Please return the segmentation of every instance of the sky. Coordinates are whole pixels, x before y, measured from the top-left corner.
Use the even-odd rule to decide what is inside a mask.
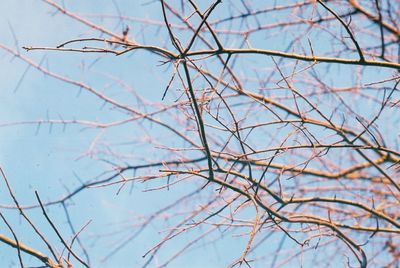
[[[0,163],[6,173],[21,204],[36,204],[34,190],[38,191],[43,200],[54,200],[80,184],[80,180],[87,180],[105,166],[92,161],[78,160],[99,133],[68,125],[64,131],[63,126],[39,126],[35,124],[30,126],[22,126],[2,127],[0,131]],[[0,124],[51,118],[83,118],[88,120],[96,118],[101,110],[101,103],[84,93],[79,94],[79,90],[50,78],[29,67],[1,49],[0,67],[2,72],[0,107]],[[61,71],[67,76],[76,76],[82,74],[80,67],[85,64],[89,65],[100,57],[96,56],[83,57],[72,55],[46,53],[46,58],[42,52],[27,53],[20,47],[39,45],[53,46],[83,33],[90,35],[91,31],[68,18],[54,14],[54,9],[40,1],[2,1],[0,12],[0,42],[14,49],[18,48],[24,56],[41,61],[53,71]],[[140,190],[122,194],[117,196],[115,188],[109,191],[98,189],[82,196],[76,196],[75,202],[87,204],[79,207],[70,205],[71,217],[77,226],[81,226],[92,219],[92,223],[86,235],[93,236],[120,229],[111,225],[124,221],[129,213],[139,214],[142,207],[152,208],[150,195],[142,196]],[[101,257],[114,242],[93,239],[98,257],[92,260],[93,267],[120,267],[130,262],[125,260],[136,249],[136,255],[143,254],[142,249],[151,246],[142,239],[139,247],[135,245],[130,247],[131,251],[125,251],[108,263],[102,263]],[[33,232],[14,211],[2,211],[20,233],[19,238],[26,244],[46,252],[44,245],[40,243]],[[115,6],[109,1],[97,1],[96,6],[90,1],[75,1],[74,7],[78,10],[102,13],[115,13]],[[65,222],[65,217],[62,213],[62,206],[48,210],[52,218],[61,228],[66,237],[70,238],[69,230]],[[16,251],[2,244],[0,248],[0,261],[3,265],[16,263],[17,259]],[[37,226],[42,228],[43,232],[54,238],[54,234],[39,212],[28,211]],[[98,69],[106,72],[111,69],[107,64],[119,64],[113,59],[104,63],[100,61]],[[0,193],[2,205],[11,202],[2,183]],[[132,205],[132,195],[149,204],[138,206]],[[136,75],[135,82],[139,85],[146,82]],[[25,257],[25,263],[39,264],[30,258]],[[127,71],[122,67],[116,70],[117,75]],[[136,11],[135,3],[125,7]],[[107,112],[103,112],[102,119],[107,120]],[[88,78],[94,84],[103,82]],[[134,68],[136,72],[140,72],[140,68]],[[2,234],[5,228],[2,224]]]
[[[60,198],[80,185],[82,181],[88,181],[111,167],[89,156],[91,145],[97,138],[116,143],[122,139],[135,145],[127,153],[140,156],[146,154],[150,157],[152,152],[144,151],[140,144],[143,139],[141,130],[135,130],[128,135],[123,128],[106,132],[73,125],[26,124],[7,125],[11,123],[53,119],[78,119],[108,122],[118,119],[120,115],[91,95],[74,86],[63,83],[41,73],[0,48],[1,91],[0,106],[0,165],[4,170],[20,203],[24,205],[38,204],[33,191],[37,191],[44,202]],[[92,37],[92,30],[58,13],[50,6],[40,1],[30,0],[17,1],[5,0],[0,5],[0,43],[35,61],[51,71],[67,77],[83,81],[93,87],[104,89],[117,99],[120,91],[119,84],[106,76],[123,77],[126,84],[150,101],[160,100],[162,93],[158,84],[166,79],[166,68],[159,66],[159,59],[147,53],[138,52],[135,58],[131,56],[89,55],[35,51],[25,52],[21,46],[55,46],[70,39],[84,36]],[[132,234],[138,216],[157,209],[177,198],[176,193],[165,191],[162,195],[152,192],[142,193],[143,187],[128,187],[117,195],[118,187],[89,189],[83,194],[78,195],[67,205],[76,230],[90,221],[89,227],[82,232],[82,241],[94,257],[90,258],[92,267],[135,267],[143,262],[142,255],[156,243],[163,233],[157,234],[163,227],[155,224],[136,239],[104,262],[105,257],[123,240]],[[141,5],[138,1],[118,1],[118,7],[111,1],[69,1],[72,10],[85,14],[125,14],[142,18],[159,16],[159,9]],[[20,241],[47,254],[45,246],[15,210],[0,209],[16,231]],[[48,208],[48,213],[67,239],[72,239],[61,204]],[[197,259],[189,252],[187,256],[176,261],[173,267],[184,267],[189,260],[193,267],[218,267],[220,263],[214,263],[206,256]],[[28,215],[52,242],[58,240],[39,210],[27,210]],[[12,267],[19,266],[16,250],[0,243],[0,263]],[[124,22],[104,20],[103,24],[118,33],[122,31]],[[0,191],[0,203],[4,205],[12,202],[2,181]],[[225,249],[218,253],[214,247],[207,255],[219,255],[220,260],[231,253]],[[140,27],[130,23],[132,37],[143,34]],[[24,254],[24,265],[40,265],[38,261]],[[160,258],[170,256],[176,249],[170,248],[160,254]],[[1,233],[10,234],[1,223]],[[153,79],[148,79],[149,72],[154,72]],[[107,238],[112,232],[116,234],[111,239]],[[158,38],[149,34],[149,40]],[[187,192],[190,188],[177,191]]]
[[[3,75],[0,84],[0,165],[4,170],[21,205],[37,204],[34,191],[38,192],[44,202],[58,199],[85,182],[93,180],[105,170],[112,171],[112,165],[104,160],[115,154],[122,155],[120,164],[133,159],[142,164],[148,159],[164,157],[168,152],[149,151],[148,131],[153,131],[154,136],[168,140],[163,144],[154,144],[154,147],[169,144],[182,145],[177,141],[168,139],[170,134],[146,123],[131,126],[123,126],[105,130],[92,128],[74,124],[37,124],[38,120],[88,120],[108,123],[125,118],[124,114],[111,107],[95,96],[76,86],[57,80],[34,69],[5,50],[0,48],[0,71]],[[26,52],[21,46],[47,46],[52,47],[74,38],[99,36],[95,31],[57,12],[50,6],[41,1],[31,0],[2,0],[0,11],[0,44],[20,53],[23,57],[32,59],[43,67],[68,79],[78,80],[140,110],[146,110],[146,102],[152,103],[159,102],[172,71],[170,67],[164,65],[160,58],[147,52],[138,52],[117,57],[111,55],[34,51]],[[77,195],[67,204],[74,227],[78,229],[90,221],[89,225],[82,233],[82,240],[92,256],[91,267],[136,267],[144,262],[141,256],[154,245],[168,231],[168,225],[161,221],[153,223],[132,242],[110,257],[107,256],[123,241],[131,236],[137,228],[141,216],[172,202],[182,195],[196,189],[196,185],[178,184],[173,191],[145,192],[152,184],[125,186],[119,193],[119,186],[91,188]],[[145,26],[140,22],[102,18],[97,15],[119,14],[145,19],[161,19],[159,3],[135,1],[75,1],[66,1],[67,8],[119,33],[129,24],[129,38],[141,40],[145,37],[147,43],[163,44],[167,42],[157,28]],[[214,239],[223,239],[222,246],[210,243],[197,245],[186,254],[171,263],[172,267],[207,267],[223,267],[242,251],[247,237],[226,235],[222,233]],[[1,213],[9,220],[24,243],[47,253],[47,249],[16,211],[0,208]],[[61,204],[47,208],[49,214],[67,239],[72,237]],[[51,241],[58,240],[39,210],[27,210],[28,215]],[[16,250],[0,243],[0,263],[14,267],[18,266]],[[154,263],[165,261],[179,249],[190,238],[184,235],[162,251]],[[0,205],[13,203],[3,182],[0,182]],[[345,86],[355,79],[345,66],[339,86]],[[375,80],[380,76],[384,77],[388,74],[366,69],[365,82],[373,75]],[[284,50],[280,42],[260,43],[263,48]],[[315,42],[314,49],[321,52],[326,49],[323,42]],[[24,256],[25,264],[38,265],[37,260]],[[147,100],[142,104],[135,98],[134,91]],[[172,103],[179,93],[169,95],[166,101]],[[4,224],[0,223],[0,233],[7,233]],[[188,206],[197,206],[196,200],[188,200]],[[248,41],[257,43],[260,37],[256,36]],[[115,151],[107,151],[110,144]],[[150,110],[158,107],[148,105]],[[289,240],[286,245],[293,246]],[[332,72],[338,71],[334,66]],[[253,70],[242,70],[249,73]]]

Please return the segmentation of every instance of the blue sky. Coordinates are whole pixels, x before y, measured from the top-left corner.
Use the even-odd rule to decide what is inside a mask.
[[[43,200],[54,200],[80,184],[77,178],[86,181],[94,176],[104,165],[85,159],[77,161],[78,157],[83,154],[93,140],[99,133],[90,130],[82,131],[82,127],[68,126],[64,131],[61,125],[54,125],[50,131],[49,125],[42,125],[39,129],[36,125],[24,126],[2,127],[0,133],[0,163],[11,181],[14,191],[22,204],[36,203],[33,190],[38,190]],[[49,78],[30,67],[16,91],[15,90],[27,66],[2,50],[0,67],[3,75],[1,80],[0,117],[1,124],[15,122],[52,118],[72,118],[95,119],[101,111],[101,102],[83,92],[78,96],[79,90]],[[18,41],[18,47],[23,55],[38,61],[46,54],[43,64],[55,72],[60,71],[67,76],[76,77],[82,73],[79,69],[80,65],[88,64],[100,57],[78,55],[35,52],[26,54],[20,47],[24,45],[45,45],[52,46],[83,33],[89,36],[91,31],[68,18],[50,14],[54,9],[37,1],[2,1],[0,15],[1,43],[16,48],[12,30]],[[76,226],[81,226],[89,220],[92,220],[87,236],[109,232],[115,229],[111,225],[126,219],[129,213],[143,213],[138,210],[144,206],[132,205],[132,194],[115,195],[116,189],[109,190],[95,189],[82,196],[77,196],[74,202],[83,202],[84,206],[70,206],[71,215]],[[136,248],[136,257],[142,253],[142,249],[151,246],[142,239],[140,247],[131,247],[130,252],[122,251],[123,258],[114,257],[110,263],[100,264],[100,257],[107,252],[111,242],[101,242],[95,247],[97,257],[92,260],[93,267],[119,267],[123,264],[134,263],[136,260],[124,261],[132,250]],[[44,246],[18,216],[16,212],[1,210],[20,233],[19,238],[25,243],[46,253]],[[115,8],[109,0],[95,5],[89,2],[80,1],[73,4],[77,10],[94,10],[99,13],[115,13]],[[71,237],[60,205],[49,210],[51,216],[66,236]],[[0,263],[5,264],[17,261],[16,251],[0,244]],[[51,238],[55,238],[42,216],[38,212],[28,211],[30,215],[38,226],[42,228]],[[108,71],[112,68],[107,64],[118,64],[119,60],[113,58],[105,63],[99,62],[99,70]],[[3,184],[0,188],[1,204],[11,203]],[[144,203],[150,195],[141,196],[141,190],[132,192]],[[102,112],[101,120],[108,120],[109,115],[107,107]],[[89,82],[94,85],[103,83],[90,78],[91,74],[87,74]],[[114,70],[117,75],[123,74],[125,70],[121,67]],[[140,76],[136,76],[133,80],[140,85]],[[27,264],[32,259],[24,257]],[[134,5],[126,6],[135,11]],[[151,203],[144,207],[154,207]]]
[[[34,190],[38,191],[43,201],[55,200],[80,185],[82,181],[89,181],[106,169],[110,170],[110,165],[83,156],[96,138],[114,142],[125,141],[136,144],[131,154],[152,156],[150,151],[144,151],[140,144],[143,134],[141,130],[128,128],[129,134],[122,128],[105,132],[72,125],[29,124],[0,127],[0,164],[4,169],[21,204],[36,204]],[[94,87],[105,89],[118,99],[120,90],[116,82],[106,78],[104,74],[122,77],[127,84],[150,101],[160,100],[162,93],[158,85],[166,79],[166,67],[159,66],[159,58],[142,51],[135,56],[89,55],[37,51],[26,53],[21,46],[54,46],[72,38],[96,35],[91,29],[59,14],[55,14],[53,8],[41,2],[30,0],[17,1],[8,0],[2,2],[0,12],[0,42],[12,49],[18,49],[23,56],[32,59],[51,71],[82,81]],[[157,234],[164,226],[155,223],[132,243],[104,262],[103,258],[121,241],[133,233],[138,216],[156,210],[177,198],[176,192],[165,191],[161,196],[153,192],[143,193],[144,185],[130,189],[129,185],[117,196],[118,187],[90,189],[74,198],[69,204],[69,212],[77,230],[90,220],[91,224],[82,234],[82,239],[92,256],[90,264],[94,267],[132,267],[144,262],[141,256],[157,242],[161,234]],[[78,119],[110,122],[122,116],[115,112],[96,98],[74,86],[66,84],[44,75],[3,50],[0,50],[0,68],[2,73],[0,107],[0,124],[47,119]],[[47,254],[47,249],[16,211],[2,210],[2,212],[13,225],[20,241]],[[74,1],[72,10],[83,13],[106,14],[116,14],[116,8],[112,1]],[[144,18],[159,15],[159,9],[141,5],[133,1],[119,6],[122,10],[130,15]],[[68,240],[72,237],[61,206],[57,205],[48,209],[49,214]],[[175,262],[174,267],[183,267],[190,259],[191,267],[220,266],[206,257],[199,258],[189,252],[187,256]],[[34,222],[51,241],[58,241],[40,211],[28,210],[28,214]],[[15,266],[18,262],[16,250],[0,243],[0,264]],[[0,204],[12,203],[2,182],[0,192]],[[214,254],[216,247],[207,253],[210,257],[220,253],[220,261],[230,254],[225,248]],[[118,32],[123,28],[121,24],[104,20],[103,24]],[[160,253],[160,258],[172,255],[176,251],[173,247]],[[37,261],[24,255],[25,265],[38,265]],[[131,35],[140,35],[140,27],[132,26]],[[110,239],[108,234],[125,230]],[[187,192],[189,187],[176,191]],[[2,224],[1,233],[7,233]],[[150,39],[157,39],[156,35],[150,35]],[[149,81],[148,76],[150,72],[154,74]],[[102,235],[106,238],[96,238]]]
[[[90,181],[105,170],[112,171],[112,166],[103,159],[113,159],[112,154],[125,155],[118,160],[120,164],[134,160],[142,164],[148,159],[167,158],[168,151],[148,149],[173,144],[177,147],[185,147],[182,141],[169,139],[173,135],[159,127],[148,123],[127,125],[106,130],[87,128],[78,125],[48,124],[27,124],[3,126],[9,123],[51,119],[64,120],[82,119],[107,123],[127,117],[101,100],[76,86],[58,81],[30,67],[4,50],[0,48],[0,70],[3,75],[0,81],[0,140],[0,165],[5,171],[21,204],[36,204],[34,193],[36,189],[44,201],[56,200],[80,185],[82,181]],[[54,12],[54,8],[40,1],[30,0],[3,0],[0,6],[0,43],[10,48],[19,50],[22,55],[35,61],[45,68],[66,78],[77,80],[141,111],[155,110],[156,107],[140,103],[131,92],[135,92],[151,103],[159,102],[173,70],[167,65],[162,65],[158,56],[142,51],[117,57],[110,55],[34,51],[28,52],[22,50],[21,46],[55,46],[65,41],[75,38],[99,36],[95,31],[71,19]],[[73,198],[68,204],[74,226],[77,230],[90,220],[91,224],[82,234],[82,239],[90,253],[92,267],[135,267],[143,263],[142,255],[156,243],[168,229],[169,225],[161,220],[153,223],[136,239],[107,260],[103,261],[104,256],[137,230],[138,218],[172,202],[183,194],[194,190],[198,185],[179,184],[171,191],[143,192],[154,185],[153,183],[126,185],[118,195],[118,186],[88,189]],[[130,38],[142,40],[145,35],[145,42],[171,46],[157,27],[147,27],[141,23],[94,17],[98,14],[119,14],[160,20],[159,3],[132,1],[118,1],[118,8],[110,1],[67,1],[67,8],[103,25],[119,34],[127,23],[130,27]],[[226,265],[242,252],[247,237],[221,231],[209,239],[211,245],[201,243],[195,246],[186,254],[172,263],[171,267],[203,267],[221,267]],[[0,209],[15,228],[22,242],[47,253],[45,246],[15,211]],[[355,80],[353,67],[335,66],[327,73],[324,64],[315,68],[338,86],[347,86]],[[61,205],[49,207],[49,214],[68,240],[71,236]],[[263,33],[250,38],[250,42],[259,43],[261,48],[284,50],[290,33],[271,42],[264,41]],[[165,261],[191,238],[184,235],[168,245],[161,252],[154,264]],[[39,210],[29,210],[28,215],[56,245],[57,239]],[[17,264],[16,251],[0,243],[0,264]],[[366,69],[362,78],[364,83],[389,76],[390,71],[379,73],[372,69]],[[322,53],[327,49],[322,40],[310,32],[315,51]],[[273,62],[269,60],[266,69],[261,67],[257,56],[244,59],[244,63],[255,62],[254,70],[259,66],[267,75]],[[0,182],[0,204],[10,204],[11,200],[2,182]],[[179,88],[174,92],[170,92],[165,102],[173,103],[180,95]],[[149,130],[154,137],[159,137],[160,144],[150,144],[147,138]],[[242,75],[252,77],[255,71],[250,69],[239,69]],[[266,250],[278,246],[281,237],[276,237]],[[188,200],[188,207],[200,204],[198,199]],[[251,218],[253,213],[247,211],[239,215],[246,219]],[[26,264],[38,265],[33,259],[25,257]],[[222,238],[224,243],[213,244],[212,239]],[[6,233],[5,226],[0,223],[0,233]],[[238,44],[228,38],[226,42],[233,46]],[[168,115],[166,121],[181,115]],[[295,243],[286,241],[288,249]],[[340,74],[340,81],[334,80],[336,74]],[[360,107],[364,112],[369,113],[367,107]],[[193,237],[202,233],[193,231]],[[92,152],[92,143],[97,142]],[[170,221],[179,221],[177,216]],[[126,85],[119,84],[121,78]],[[115,151],[107,151],[110,146]]]

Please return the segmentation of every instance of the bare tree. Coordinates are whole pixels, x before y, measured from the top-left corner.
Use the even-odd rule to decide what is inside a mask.
[[[23,216],[48,248],[31,249],[1,214],[4,223],[9,227],[10,235],[0,235],[1,241],[17,249],[15,255],[22,267],[27,253],[50,267],[90,267],[90,258],[101,257],[89,246],[91,239],[83,234],[91,227],[89,222],[76,228],[69,215],[69,209],[86,205],[73,200],[78,196],[107,187],[118,193],[137,187],[151,195],[159,209],[137,217],[128,217],[130,226],[121,226],[124,237],[108,249],[104,258],[113,263],[112,255],[136,242],[140,234],[155,235],[152,225],[158,226],[160,239],[151,248],[142,248],[143,259],[133,261],[145,267],[175,267],[174,262],[190,250],[195,250],[197,258],[202,258],[201,250],[215,246],[229,248],[233,242],[242,251],[229,254],[227,249],[220,251],[227,256],[218,261],[218,266],[279,267],[355,267],[398,267],[400,263],[399,237],[400,231],[399,129],[400,123],[399,2],[387,0],[311,1],[177,1],[161,0],[148,3],[144,7],[155,14],[153,18],[131,16],[122,3],[114,1],[116,14],[80,14],[71,4],[50,0],[42,0],[59,16],[65,16],[91,30],[76,38],[68,38],[56,46],[24,44],[24,51],[0,44],[2,49],[44,75],[92,95],[109,109],[101,112],[95,120],[55,118],[1,124],[3,128],[13,125],[76,125],[99,132],[81,157],[104,163],[104,169],[57,199],[44,202],[36,191],[37,203],[20,205],[12,190],[12,179],[2,174],[13,203],[2,205],[2,209],[12,209]],[[118,86],[112,90],[86,82],[77,76],[68,76],[64,67],[52,69],[29,57],[37,52],[56,57],[80,54],[81,58],[96,56],[112,60],[133,77],[155,82],[147,89],[135,89],[126,75],[101,74],[101,80]],[[51,241],[31,220],[29,213],[36,210],[43,212],[42,220],[58,235]],[[53,220],[58,210],[62,212],[68,225],[58,227]],[[155,67],[146,77],[139,77],[134,68]],[[165,192],[176,193],[170,204],[163,201]],[[133,203],[142,202],[136,196],[129,196]],[[105,138],[109,135],[116,135],[118,142]],[[118,26],[110,31],[108,21]],[[105,231],[101,239],[112,239]],[[82,101],[82,105],[91,108],[90,103]],[[68,236],[65,227],[69,225],[71,232]],[[133,263],[127,257],[124,263]],[[115,195],[109,194],[111,203]]]

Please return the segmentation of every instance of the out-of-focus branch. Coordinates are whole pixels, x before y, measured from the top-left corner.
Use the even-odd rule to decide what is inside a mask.
[[[350,28],[349,25],[348,25],[330,8],[321,0],[317,0],[322,6],[332,14],[334,15],[337,20],[341,23],[346,30],[357,49],[360,59],[361,62],[364,62],[365,60],[362,50],[355,38],[355,37]]]
[[[377,0],[365,7],[353,0],[340,2],[308,1],[285,4],[214,0],[207,4],[199,1],[176,1],[162,0],[154,5],[158,10],[155,18],[134,17],[113,1],[118,14],[101,14],[94,10],[81,12],[50,0],[42,0],[64,16],[92,29],[88,38],[77,35],[55,47],[25,46],[25,51],[70,52],[77,57],[87,58],[83,53],[102,54],[102,60],[114,55],[124,62],[121,66],[128,69],[127,54],[143,67],[151,63],[140,55],[152,54],[167,71],[163,72],[156,68],[146,79],[161,79],[153,85],[161,101],[146,100],[148,89],[137,90],[130,85],[132,76],[112,74],[115,68],[100,69],[101,76],[114,88],[94,86],[89,77],[84,83],[79,76],[69,75],[60,67],[56,71],[29,58],[19,51],[0,44],[0,48],[46,76],[86,92],[111,109],[116,116],[109,117],[103,110],[96,119],[72,118],[24,119],[18,122],[0,123],[0,127],[33,126],[74,125],[98,133],[81,155],[103,163],[107,166],[94,176],[48,202],[43,203],[37,194],[39,204],[23,206],[18,203],[6,179],[14,203],[2,207],[21,211],[40,208],[60,240],[68,254],[66,264],[72,256],[86,266],[72,250],[73,243],[80,233],[75,231],[66,206],[78,205],[75,196],[87,193],[88,189],[96,190],[117,187],[119,194],[128,184],[145,192],[176,191],[176,199],[155,212],[128,218],[116,234],[124,234],[106,254],[103,261],[110,261],[115,254],[143,235],[152,223],[161,223],[160,237],[144,251],[143,267],[151,266],[159,256],[163,268],[199,243],[205,247],[239,237],[240,244],[232,243],[240,252],[225,263],[279,266],[292,264],[297,260],[308,263],[308,257],[301,259],[304,253],[313,256],[313,266],[326,266],[328,252],[352,265],[391,266],[400,260],[396,248],[396,237],[400,232],[399,212],[400,188],[398,177],[400,159],[397,132],[399,93],[396,87],[400,68],[397,43],[399,35],[396,23],[398,5]],[[62,204],[73,235],[72,242],[64,240],[45,209],[53,204]],[[125,30],[120,34],[108,29],[109,22],[115,22]],[[265,251],[263,246],[273,239],[278,239],[279,243]],[[91,253],[81,246],[87,260]],[[173,252],[165,258],[161,251]],[[105,138],[109,132],[113,134],[113,139]],[[112,237],[108,233],[95,238]],[[379,15],[371,14],[375,7]],[[53,259],[62,259],[54,253]]]
[[[400,36],[400,30],[397,28],[379,19],[379,16],[377,16],[371,13],[361,6],[358,0],[349,0],[349,2],[354,9],[366,16],[366,17],[379,25],[383,26],[384,28],[397,36],[398,39]]]
[[[18,242],[2,234],[0,234],[0,241],[7,244],[12,247],[16,248],[36,258],[45,264],[52,268],[58,268],[63,267],[59,265],[54,263],[49,257],[38,251],[24,244],[19,241]]]

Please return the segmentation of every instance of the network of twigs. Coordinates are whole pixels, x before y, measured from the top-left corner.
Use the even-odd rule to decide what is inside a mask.
[[[160,92],[160,102],[150,103],[136,96],[146,109],[130,105],[82,82],[57,74],[30,60],[27,55],[1,45],[7,51],[49,76],[87,91],[121,112],[123,119],[109,123],[79,120],[50,119],[17,124],[76,124],[95,129],[110,129],[132,124],[148,129],[148,150],[168,152],[158,159],[153,158],[141,163],[115,155],[107,155],[114,171],[86,183],[60,199],[45,203],[40,203],[39,207],[63,204],[89,187],[118,185],[122,188],[136,181],[151,183],[152,190],[171,189],[182,184],[190,184],[191,190],[142,221],[137,230],[116,248],[126,245],[154,220],[179,217],[160,242],[146,253],[144,266],[153,265],[154,258],[163,247],[179,235],[193,233],[186,245],[158,266],[166,266],[198,241],[218,240],[217,232],[243,233],[246,238],[241,255],[230,261],[230,266],[263,264],[267,267],[282,267],[314,249],[310,258],[326,268],[331,257],[350,265],[381,267],[398,267],[400,261],[399,240],[400,229],[399,132],[399,38],[399,5],[390,1],[296,1],[279,5],[270,2],[254,7],[245,1],[211,1],[207,7],[199,1],[157,1],[163,16],[159,21],[124,17],[127,22],[131,21],[160,29],[166,43],[149,45],[133,37],[128,26],[120,33],[113,32],[85,17],[71,11],[51,0],[43,0],[65,16],[69,16],[104,36],[69,40],[56,47],[24,47],[28,52],[34,50],[79,53],[105,53],[120,56],[144,50],[157,56],[164,66],[168,66],[171,74],[168,83],[155,90]],[[73,258],[85,266],[90,266],[70,244],[62,238],[62,243],[69,253],[68,260],[51,249],[51,257],[41,255],[11,239],[0,237],[2,241],[38,258],[51,267],[73,265]],[[25,210],[36,206],[20,206],[14,197],[15,205],[23,215]],[[279,41],[286,46],[277,49]],[[153,125],[160,131],[149,131]]]

